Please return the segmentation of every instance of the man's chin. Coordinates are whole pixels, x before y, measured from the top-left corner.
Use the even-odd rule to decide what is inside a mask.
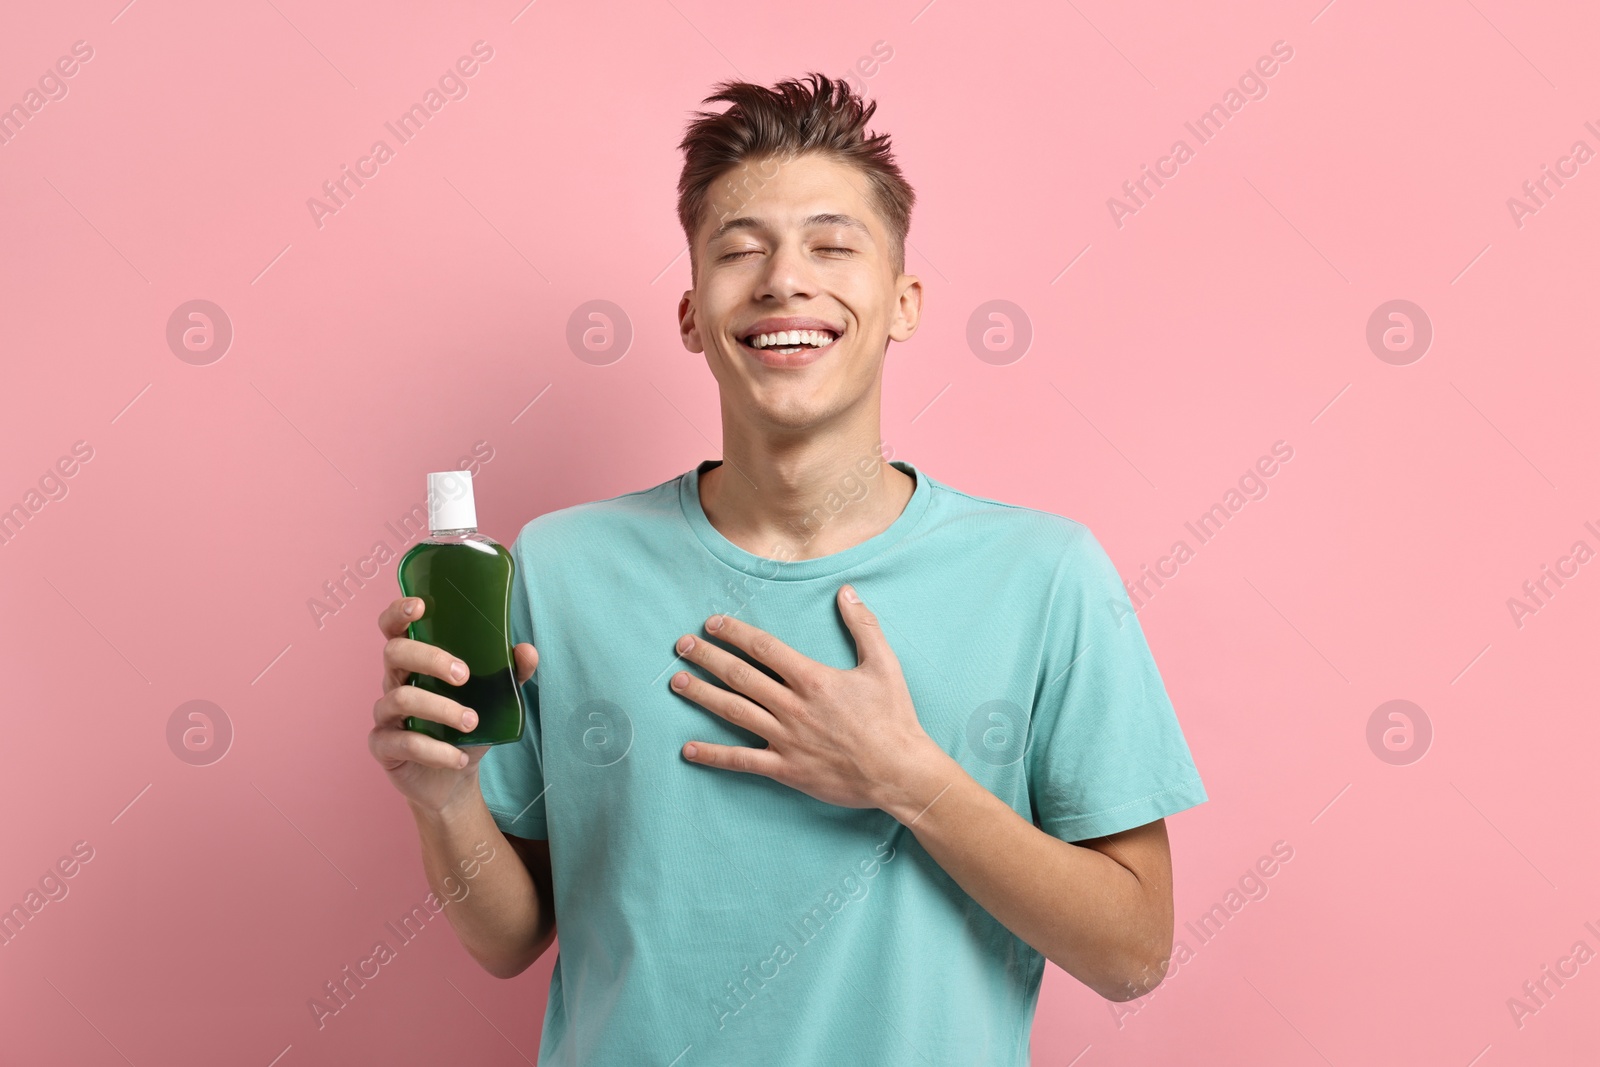
[[[797,433],[819,428],[829,422],[834,409],[832,405],[820,402],[820,398],[812,395],[786,397],[773,394],[777,391],[768,390],[762,395],[750,399],[744,406],[748,421],[768,427],[777,432]]]

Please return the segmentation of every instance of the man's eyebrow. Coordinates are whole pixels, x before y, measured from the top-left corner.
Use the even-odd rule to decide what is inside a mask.
[[[821,226],[843,226],[859,230],[863,236],[871,238],[871,231],[861,220],[849,215],[837,213],[819,213],[807,217],[802,223],[802,227]],[[760,220],[747,216],[740,216],[728,220],[718,227],[708,239],[708,245],[737,230],[757,230],[763,228],[765,224]]]

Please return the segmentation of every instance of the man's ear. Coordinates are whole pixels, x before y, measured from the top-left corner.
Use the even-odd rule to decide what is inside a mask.
[[[898,296],[894,317],[890,324],[888,335],[890,339],[902,342],[908,340],[916,331],[920,322],[920,314],[923,291],[919,277],[908,275],[901,275],[898,284]]]
[[[680,334],[686,349],[694,353],[704,352],[704,346],[700,337],[693,299],[693,289],[684,292],[681,298],[678,311],[680,323]]]

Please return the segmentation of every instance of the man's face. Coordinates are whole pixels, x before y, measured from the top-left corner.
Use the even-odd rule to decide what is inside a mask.
[[[915,331],[920,310],[921,282],[894,269],[889,233],[871,200],[867,180],[856,168],[813,154],[750,160],[717,178],[696,238],[696,286],[680,301],[680,330],[690,352],[703,352],[722,393],[723,404],[772,429],[810,430],[864,402],[874,402],[887,340],[906,341]],[[760,334],[786,334],[792,330],[816,331],[803,338],[819,347],[761,340]]]

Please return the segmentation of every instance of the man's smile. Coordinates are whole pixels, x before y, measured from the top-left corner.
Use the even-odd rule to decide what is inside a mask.
[[[842,327],[819,319],[806,317],[765,318],[740,331],[736,339],[742,351],[753,359],[767,366],[779,368],[801,367],[814,363],[833,348],[844,332]]]

